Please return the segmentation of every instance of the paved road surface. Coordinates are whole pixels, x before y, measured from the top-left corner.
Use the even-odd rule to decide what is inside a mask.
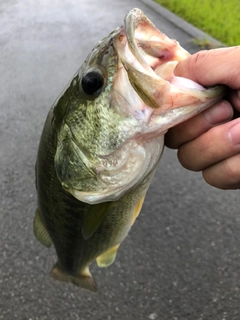
[[[75,319],[108,320],[157,319],[161,320],[240,319],[240,223],[238,191],[225,192],[216,190],[206,185],[199,174],[187,172],[177,163],[175,151],[166,150],[146,200],[142,213],[130,234],[121,247],[115,264],[106,269],[98,269],[94,262],[91,268],[100,289],[95,295],[73,286],[56,282],[50,278],[49,272],[56,258],[54,249],[47,250],[34,239],[32,228],[32,222],[36,205],[36,194],[34,184],[34,166],[39,138],[46,115],[51,105],[97,41],[121,24],[126,13],[133,7],[140,7],[158,27],[170,37],[178,39],[183,47],[193,52],[197,49],[189,42],[189,36],[174,26],[140,1],[134,0],[115,1],[111,0],[70,0],[66,1],[54,0],[23,1],[9,0],[0,2],[0,168],[0,319],[9,320],[57,320]]]

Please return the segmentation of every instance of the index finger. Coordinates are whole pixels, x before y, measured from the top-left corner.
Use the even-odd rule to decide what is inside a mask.
[[[175,149],[180,147],[183,144],[190,141],[195,139],[213,127],[222,123],[229,122],[232,118],[233,114],[233,110],[231,105],[226,100],[222,100],[208,109],[192,118],[172,128],[166,133],[165,138],[165,144],[167,147]]]
[[[186,59],[178,63],[173,73],[177,76],[188,78],[206,87],[215,85],[219,84],[223,84],[228,86],[233,89],[240,89],[240,46],[235,46],[237,47],[232,47],[200,51]]]

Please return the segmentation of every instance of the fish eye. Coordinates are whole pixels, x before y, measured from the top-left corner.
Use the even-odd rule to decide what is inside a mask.
[[[103,87],[104,81],[102,74],[96,71],[91,71],[83,76],[81,84],[82,84],[82,88],[84,92],[90,95],[94,94],[95,93],[100,89]]]

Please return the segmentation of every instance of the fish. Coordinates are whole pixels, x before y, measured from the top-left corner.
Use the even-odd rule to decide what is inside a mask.
[[[206,88],[191,80],[174,76],[174,70],[177,64],[191,55],[175,40],[171,40],[156,27],[139,8],[134,8],[127,14],[122,25],[98,42],[48,113],[39,144],[36,165],[36,184],[38,204],[34,220],[34,234],[41,244],[48,248],[53,244],[57,255],[57,261],[50,272],[53,279],[69,283],[88,290],[97,291],[97,285],[90,272],[89,266],[95,259],[99,267],[107,267],[114,262],[120,245],[129,232],[140,212],[148,189],[162,154],[164,146],[164,135],[169,128],[198,114],[218,101],[223,97],[225,90],[222,85]]]

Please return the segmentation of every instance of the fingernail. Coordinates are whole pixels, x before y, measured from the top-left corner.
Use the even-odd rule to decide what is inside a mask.
[[[229,133],[229,140],[234,144],[240,144],[240,123],[237,124],[230,128]]]
[[[237,94],[240,99],[240,90],[237,90]]]
[[[233,115],[233,110],[230,104],[226,101],[221,101],[223,102],[218,103],[210,108],[203,112],[203,114],[205,118],[209,123],[213,125],[221,123],[226,121],[232,119]]]

